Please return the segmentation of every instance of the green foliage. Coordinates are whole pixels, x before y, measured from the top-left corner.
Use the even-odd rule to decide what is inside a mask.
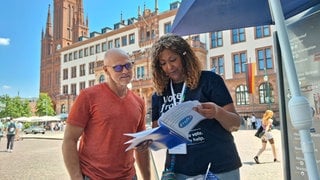
[[[10,117],[15,118],[21,117],[23,116],[28,117],[32,115],[31,109],[29,105],[29,101],[25,99],[23,99],[18,96],[11,98],[7,95],[2,95],[4,96],[0,96],[0,104],[2,104],[3,105],[0,110],[0,118]]]
[[[39,98],[37,101],[36,106],[36,115],[41,116],[46,116],[44,115],[50,116],[54,116],[56,114],[54,110],[52,101],[50,97],[49,97],[47,93],[40,93]]]
[[[23,125],[24,129],[26,129],[32,126],[32,123],[30,122],[24,122]]]

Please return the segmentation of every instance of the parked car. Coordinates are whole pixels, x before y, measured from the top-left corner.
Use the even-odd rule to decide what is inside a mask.
[[[45,134],[46,130],[45,128],[38,126],[32,126],[23,130],[25,134],[39,134],[37,133]]]

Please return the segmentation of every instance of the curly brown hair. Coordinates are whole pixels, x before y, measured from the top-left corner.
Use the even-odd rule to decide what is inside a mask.
[[[182,61],[183,68],[183,72],[186,78],[185,82],[186,82],[187,87],[191,89],[195,89],[198,85],[200,77],[201,71],[201,64],[199,60],[195,54],[186,40],[181,37],[177,35],[171,34],[167,34],[163,36],[157,41],[153,45],[151,51],[152,64],[153,80],[155,90],[157,94],[162,95],[169,82],[169,78],[166,74],[162,69],[160,65],[159,57],[162,52],[166,49],[170,50],[173,52],[177,53],[180,57]]]

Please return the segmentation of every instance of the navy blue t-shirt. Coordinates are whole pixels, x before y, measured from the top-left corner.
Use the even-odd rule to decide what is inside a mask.
[[[210,119],[205,119],[198,124],[189,134],[189,139],[193,142],[187,146],[187,154],[177,154],[176,157],[174,169],[175,172],[185,174],[191,176],[205,173],[209,163],[211,162],[211,166],[210,171],[214,173],[221,173],[230,171],[241,167],[241,163],[232,134],[223,128],[218,121]],[[176,97],[176,102],[179,102],[180,98],[184,95],[184,101],[197,100],[200,102],[213,102],[222,107],[233,102],[229,92],[222,78],[213,72],[209,71],[202,71],[198,87],[192,90],[188,88],[186,89],[185,94],[181,94],[183,83],[174,84],[173,86]],[[158,120],[161,114],[165,112],[173,106],[173,99],[169,83],[162,96],[157,96],[155,93],[152,97],[152,120]]]

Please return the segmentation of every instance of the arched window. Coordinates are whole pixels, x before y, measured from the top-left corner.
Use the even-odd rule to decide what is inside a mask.
[[[272,84],[268,82],[266,82],[262,83],[259,87],[259,100],[260,104],[263,104],[274,103],[274,92]]]
[[[59,113],[66,113],[66,108],[65,104],[62,104],[61,107],[61,112]]]
[[[103,75],[102,74],[99,78],[99,83],[101,83],[105,82],[105,76]]]
[[[236,89],[236,104],[239,105],[248,105],[249,103],[249,96],[247,86],[243,85],[239,85]]]

